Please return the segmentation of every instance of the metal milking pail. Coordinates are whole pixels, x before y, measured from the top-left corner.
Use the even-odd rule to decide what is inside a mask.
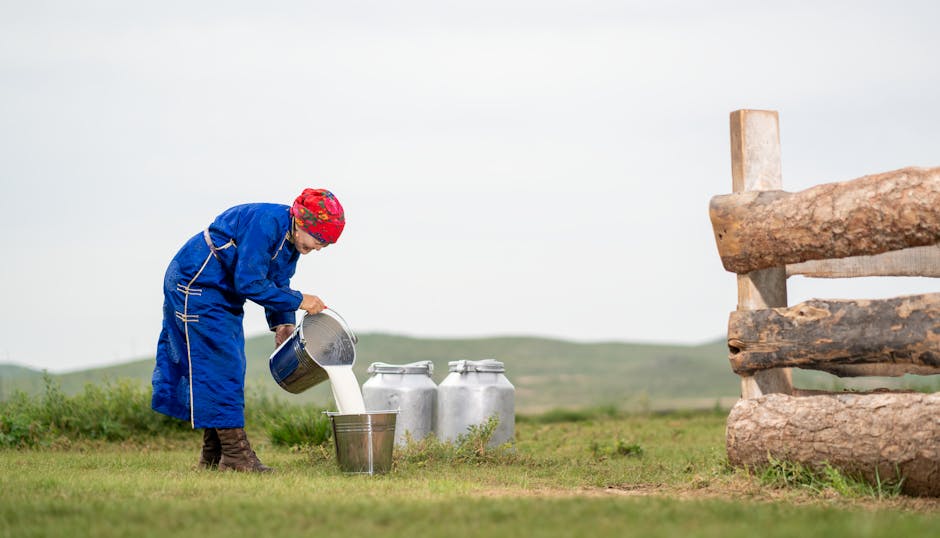
[[[327,412],[331,422],[338,466],[342,472],[349,474],[363,474],[370,475],[388,473],[392,468],[397,411],[368,411],[362,414],[344,414]]]
[[[297,394],[328,379],[324,366],[353,365],[356,357],[355,345],[358,340],[341,316],[331,309],[327,309],[318,314],[305,315],[293,334],[276,349],[269,359],[269,368],[274,379],[284,390]]]
[[[361,387],[366,410],[373,411],[395,409],[399,411],[396,424],[395,443],[399,445],[404,444],[409,436],[414,440],[420,440],[434,432],[434,419],[437,395],[437,386],[431,377],[433,373],[433,363],[429,361],[420,361],[399,365],[377,362],[370,365],[367,372],[372,376]]]
[[[462,360],[449,362],[449,375],[438,385],[438,395],[436,428],[438,437],[443,441],[454,441],[461,435],[466,434],[471,426],[482,425],[494,415],[498,418],[499,422],[489,441],[489,446],[495,446],[511,441],[514,435],[514,387],[504,375],[504,363],[490,359],[477,361]]]

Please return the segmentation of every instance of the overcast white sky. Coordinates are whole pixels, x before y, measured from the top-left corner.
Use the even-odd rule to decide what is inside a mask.
[[[706,210],[710,196],[731,191],[727,114],[743,107],[780,111],[784,185],[791,191],[903,167],[940,165],[940,9],[935,1],[829,2],[532,0],[223,2],[33,1],[0,4],[0,361],[62,371],[118,362],[153,354],[160,328],[163,270],[181,244],[231,204],[256,201],[288,203],[306,186],[331,188],[347,209],[348,226],[339,244],[301,259],[293,287],[320,295],[360,332],[380,331],[419,336],[541,335],[568,339],[696,343],[722,337],[736,298],[735,278],[721,268]],[[790,303],[813,297],[880,297],[937,290],[929,279],[792,280]],[[249,304],[245,334],[265,332],[262,308]]]

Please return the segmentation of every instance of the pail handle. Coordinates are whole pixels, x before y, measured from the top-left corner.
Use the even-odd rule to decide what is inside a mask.
[[[358,343],[358,338],[357,336],[343,317],[339,313],[332,309],[327,307],[325,310],[329,310],[329,312],[337,318],[342,323],[343,327],[349,334],[353,343],[356,344]]]

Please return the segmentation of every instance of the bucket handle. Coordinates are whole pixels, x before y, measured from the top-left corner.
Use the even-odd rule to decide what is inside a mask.
[[[344,328],[349,334],[353,343],[356,344],[358,343],[358,338],[357,336],[343,317],[337,312],[328,307],[324,310],[329,310],[331,314],[335,316],[343,324]]]

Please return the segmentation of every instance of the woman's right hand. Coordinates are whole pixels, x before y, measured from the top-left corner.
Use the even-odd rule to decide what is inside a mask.
[[[303,299],[299,308],[312,315],[322,312],[327,307],[319,297],[313,295],[303,294]]]

